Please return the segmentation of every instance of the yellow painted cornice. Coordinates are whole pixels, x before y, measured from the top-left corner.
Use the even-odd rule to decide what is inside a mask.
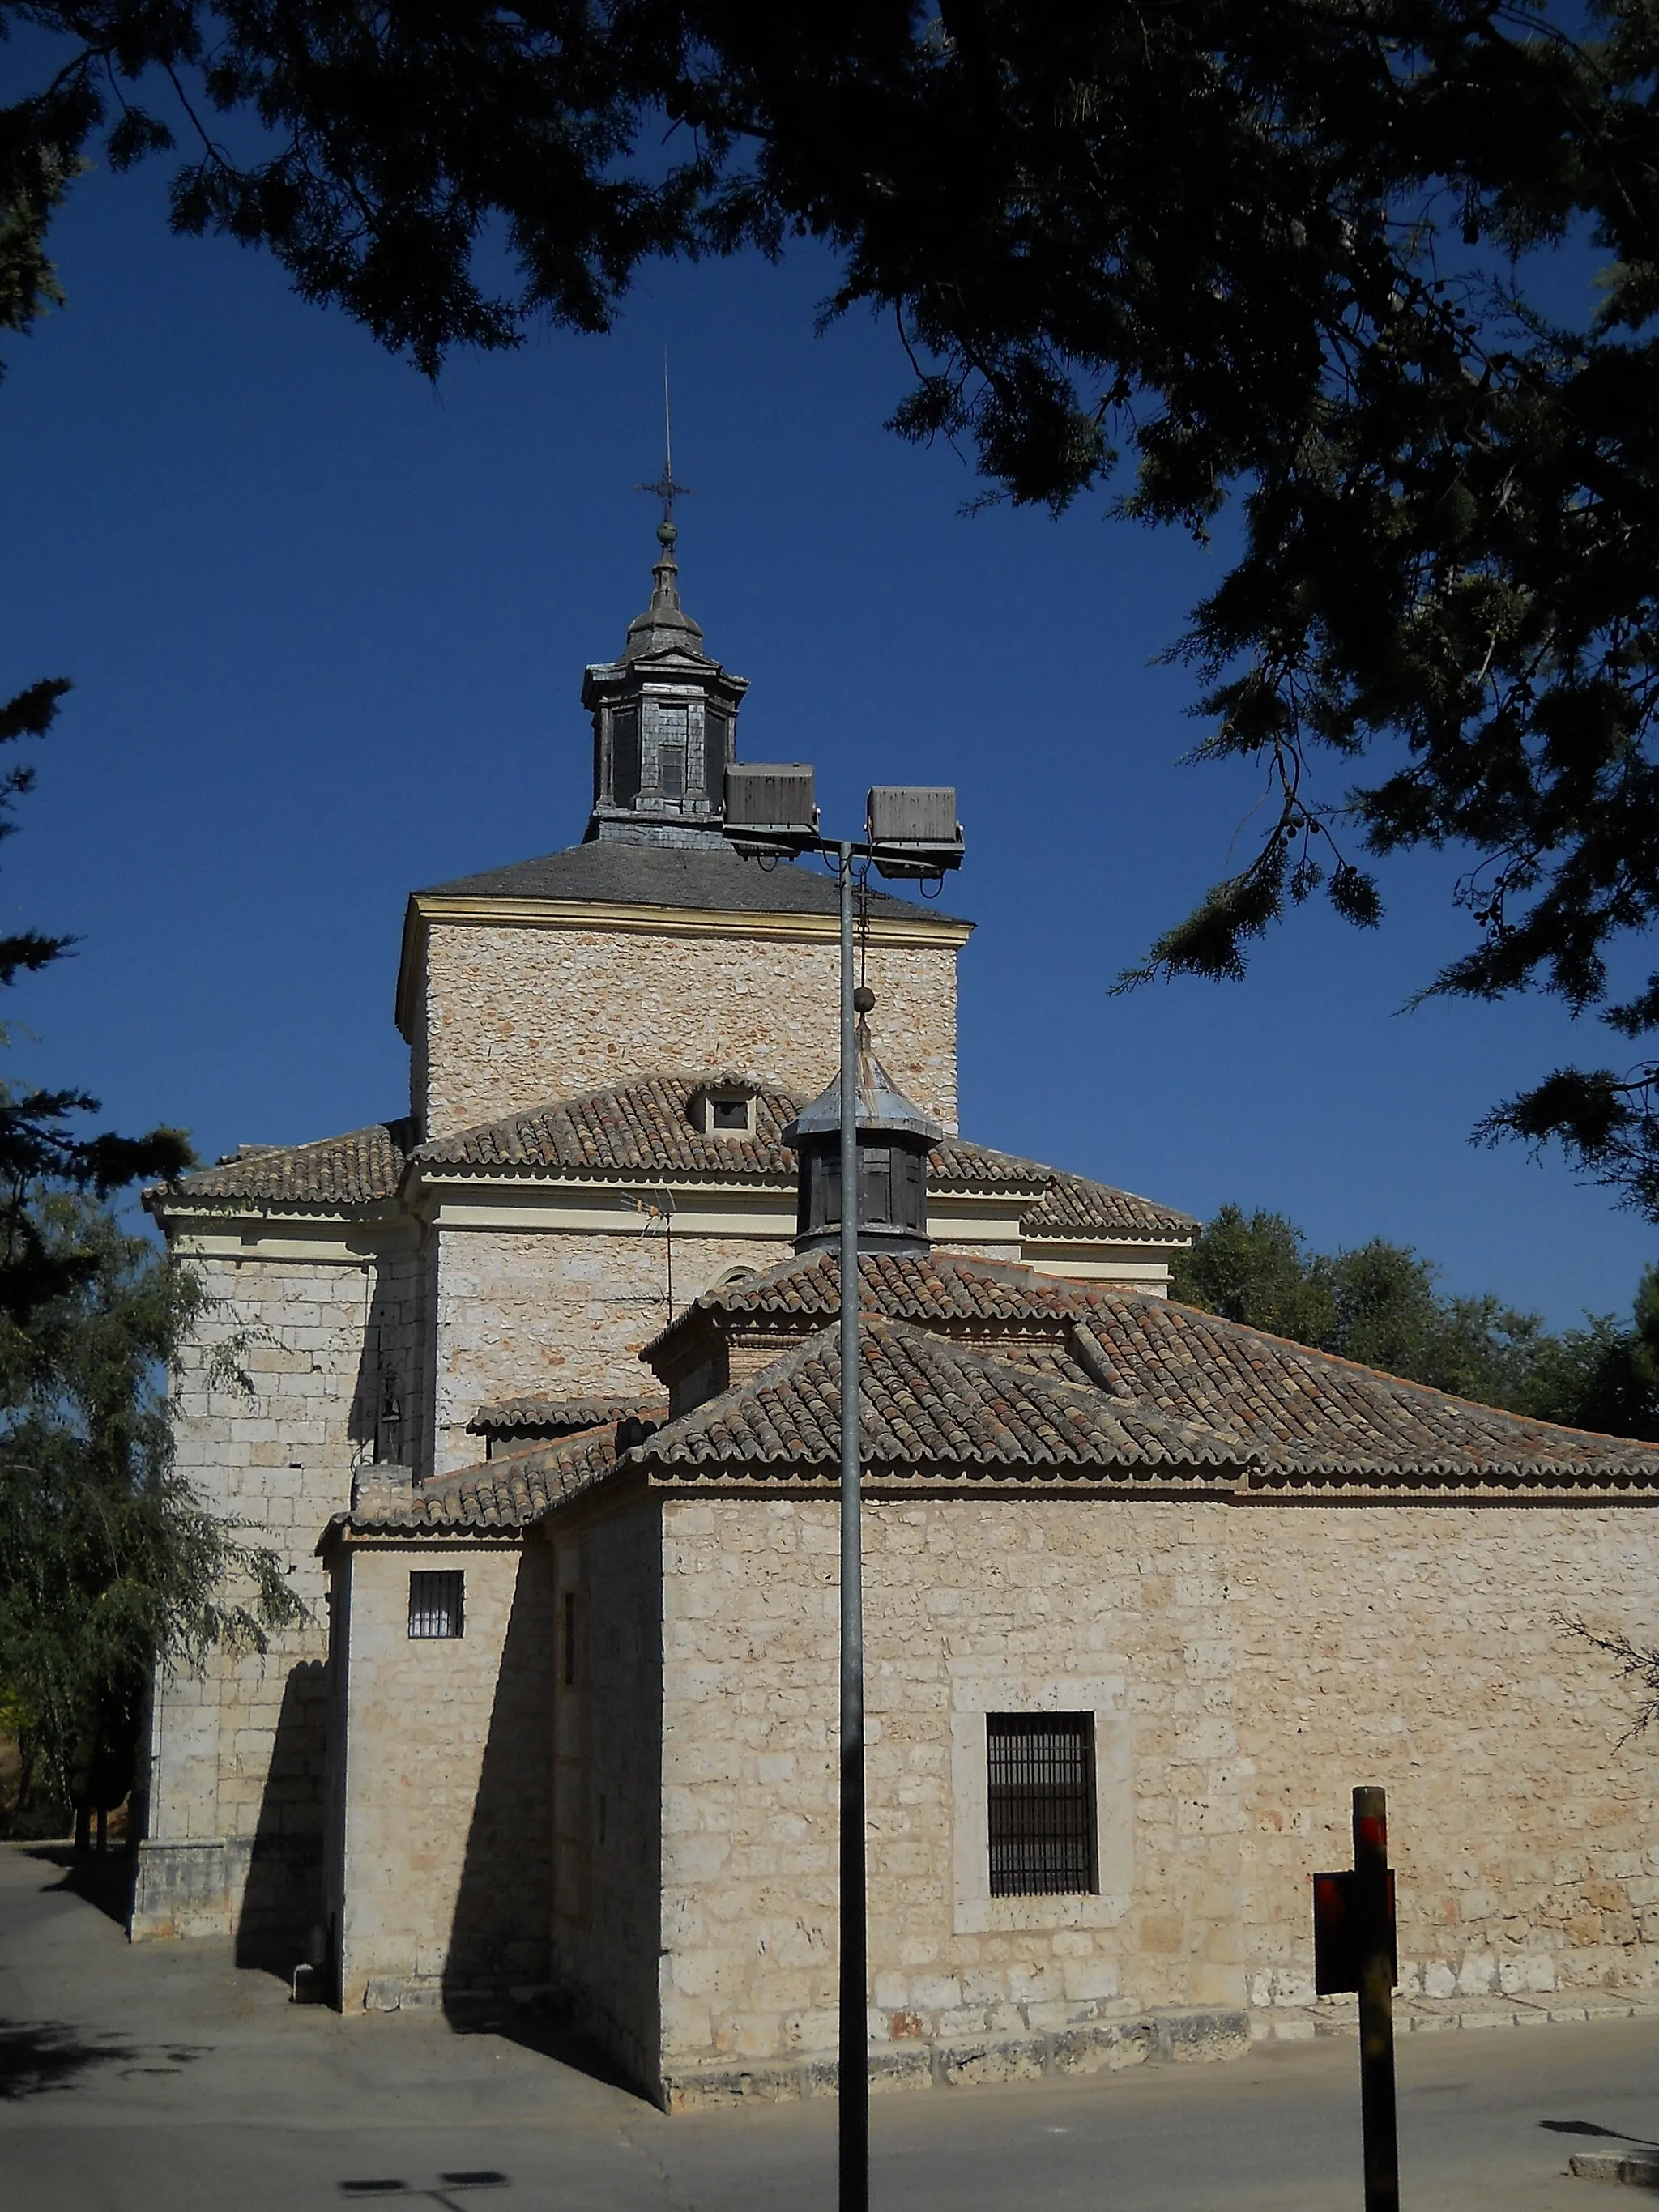
[[[835,914],[754,912],[641,905],[617,902],[414,894],[406,910],[397,996],[397,1024],[406,1041],[413,1042],[414,998],[428,934],[434,924],[556,930],[586,930],[606,933],[832,944],[839,939],[839,919]],[[875,946],[960,949],[970,935],[973,924],[918,912],[913,915],[872,914],[868,919],[867,941]]]

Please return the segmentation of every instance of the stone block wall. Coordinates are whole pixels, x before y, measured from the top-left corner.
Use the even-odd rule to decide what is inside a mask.
[[[412,1110],[430,1138],[510,1115],[550,1101],[677,1067],[746,1072],[811,1096],[830,1079],[839,1061],[839,952],[837,942],[433,922],[429,932],[414,1038]],[[878,1052],[902,1088],[952,1131],[957,1126],[955,946],[872,945],[867,969],[878,1001],[873,1024]]]
[[[871,1501],[865,1520],[872,2046],[888,2066],[975,2039],[1030,2044],[1157,2007],[1237,2008],[1245,1994],[1237,1911],[1238,1834],[1231,1655],[1222,1620],[1229,1509],[1224,1504],[939,1499]],[[665,1502],[664,2065],[673,2100],[690,2100],[709,2077],[811,2064],[833,2050],[836,2031],[836,1510],[831,1500],[756,1498]],[[1082,1898],[991,1898],[984,1837],[985,1714],[1030,1709],[1094,1714],[1101,1893]]]
[[[1259,1505],[1218,1500],[1076,1499],[872,1499],[865,1517],[872,2049],[878,2080],[977,2079],[1052,2069],[1074,2045],[1093,2063],[1132,2063],[1146,2014],[1233,2021],[1243,2003],[1306,2002],[1311,1966],[1308,1876],[1350,1862],[1350,1791],[1361,1780],[1389,1789],[1404,1986],[1431,1996],[1605,1984],[1649,1986],[1659,1977],[1659,1747],[1620,1741],[1632,1707],[1609,1662],[1562,1631],[1568,1614],[1602,1629],[1650,1633],[1659,1516],[1645,1507]],[[831,1501],[758,1496],[665,1502],[664,2076],[671,2103],[750,2086],[780,2093],[818,2086],[836,2044],[836,1511]],[[1004,1710],[1093,1714],[1100,1882],[1090,1897],[991,1898],[986,1863],[985,1714]]]
[[[639,1495],[619,1507],[558,1517],[550,1524],[558,1592],[553,1696],[555,1741],[552,1978],[571,2011],[649,2095],[660,2092],[659,1957],[664,1940],[660,1900],[663,1693],[660,1515],[654,1500]]]
[[[326,1733],[325,1578],[314,1549],[327,1517],[349,1505],[353,1461],[372,1449],[380,1358],[396,1358],[410,1376],[405,1403],[419,1396],[418,1322],[411,1261],[403,1252],[308,1256],[293,1236],[280,1255],[198,1254],[194,1261],[215,1300],[186,1355],[173,1400],[178,1466],[207,1504],[239,1524],[239,1540],[275,1547],[312,1617],[309,1626],[274,1638],[266,1655],[210,1654],[201,1671],[161,1675],[153,1696],[144,1823],[132,1923],[134,1937],[232,1934],[247,1961],[287,1967],[307,1955],[322,1918],[322,1850]],[[228,1345],[252,1388],[244,1391],[215,1370]]]
[[[1243,1509],[1235,1516],[1229,1607],[1236,1655],[1243,1936],[1253,2001],[1295,2004],[1312,1996],[1308,1875],[1351,1863],[1351,1790],[1363,1782],[1385,1785],[1398,1888],[1402,1986],[1431,1997],[1654,1984],[1659,1966],[1659,1745],[1628,1741],[1632,1694],[1606,1656],[1563,1631],[1565,1617],[1650,1641],[1659,1568],[1659,1511],[1642,1507],[1290,1505]]]
[[[341,1861],[330,1871],[339,1945],[339,1994],[344,2013],[450,2004],[544,1983],[548,1970],[548,1911],[551,1885],[551,1676],[555,1643],[550,1555],[545,1545],[434,1544],[378,1547],[356,1543],[336,1564],[349,1617],[344,1632],[346,1752],[342,1784]],[[459,1570],[464,1577],[464,1634],[455,1638],[413,1638],[408,1634],[410,1571]]]
[[[667,1247],[662,1227],[618,1203],[617,1233],[596,1235],[554,1231],[441,1230],[437,1237],[435,1318],[437,1389],[433,1465],[439,1473],[471,1464],[482,1456],[481,1440],[465,1431],[479,1403],[520,1395],[561,1397],[654,1395],[659,1388],[638,1352],[667,1323]],[[677,1234],[672,1246],[676,1313],[735,1266],[763,1269],[793,1249],[788,1241]]]

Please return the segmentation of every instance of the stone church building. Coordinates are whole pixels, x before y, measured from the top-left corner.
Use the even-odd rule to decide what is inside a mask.
[[[836,2021],[837,1260],[799,1231],[795,1117],[836,1074],[838,949],[834,881],[820,870],[739,859],[720,837],[720,799],[744,691],[680,606],[670,525],[648,607],[582,689],[593,732],[593,812],[583,844],[413,895],[395,1001],[412,1072],[407,1114],[301,1146],[252,1146],[150,1196],[156,1217],[219,1300],[176,1396],[180,1463],[215,1505],[283,1550],[313,1621],[272,1648],[157,1683],[133,1936],[232,1935],[245,1961],[316,1969],[349,2013],[538,1996],[571,2009],[645,2093],[672,2106],[734,2092],[806,2093],[833,2077]],[[956,963],[970,925],[875,890],[866,913],[877,1070],[927,1127],[921,1232],[863,1258],[872,2064],[887,2084],[1128,2063],[1152,2045],[1228,2047],[1257,2008],[1306,1997],[1309,1873],[1345,1861],[1348,1793],[1361,1780],[1390,1790],[1405,1988],[1435,1993],[1649,1985],[1659,1955],[1656,1765],[1607,1662],[1562,1624],[1650,1633],[1659,1553],[1659,1449],[1521,1420],[1188,1310],[1167,1299],[1170,1263],[1195,1228],[1179,1211],[963,1138],[957,1126]],[[253,1393],[225,1386],[213,1350],[234,1334]]]

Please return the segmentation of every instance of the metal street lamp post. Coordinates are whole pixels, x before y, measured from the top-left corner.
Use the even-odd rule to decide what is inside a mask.
[[[869,2199],[868,2002],[858,1264],[860,1206],[858,1161],[857,1000],[854,981],[854,861],[863,857],[885,876],[937,878],[961,864],[963,848],[953,788],[875,787],[868,793],[864,841],[829,841],[819,836],[811,768],[805,764],[737,765],[727,769],[723,832],[736,849],[757,857],[793,857],[809,851],[836,857],[840,908],[840,1736],[838,2212],[867,2212]]]

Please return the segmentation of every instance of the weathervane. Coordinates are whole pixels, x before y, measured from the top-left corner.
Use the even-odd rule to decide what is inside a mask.
[[[636,484],[636,489],[660,499],[663,504],[663,515],[659,534],[668,533],[664,544],[671,544],[677,532],[672,514],[675,498],[695,495],[695,488],[675,483],[672,468],[672,422],[667,353],[665,349],[663,385],[665,432],[665,467],[659,482]]]

